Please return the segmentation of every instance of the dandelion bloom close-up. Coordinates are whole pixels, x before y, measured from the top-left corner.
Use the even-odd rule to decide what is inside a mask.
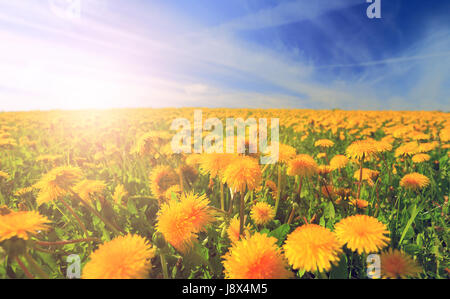
[[[360,254],[377,252],[387,246],[390,239],[387,235],[389,232],[384,224],[374,217],[365,215],[355,215],[344,218],[337,223],[334,230],[338,238],[342,243],[346,244],[349,249],[356,251]]]
[[[318,166],[315,160],[310,156],[306,154],[300,154],[296,156],[296,157],[289,161],[288,165],[287,174],[291,176],[296,176],[294,175],[303,176],[310,176],[316,174],[318,170]]]
[[[264,225],[268,223],[270,221],[274,219],[275,215],[275,211],[273,207],[267,203],[265,202],[259,202],[252,206],[250,213],[250,216],[254,223],[258,225]]]
[[[276,245],[277,239],[273,237],[268,237],[266,234],[256,233],[253,235],[242,239],[233,244],[227,253],[223,257],[223,262],[225,278],[230,279],[280,279],[293,277],[293,273],[289,271],[287,263],[281,252],[280,248]]]
[[[140,279],[147,278],[152,266],[151,260],[155,255],[155,251],[150,243],[144,238],[138,235],[129,234],[125,236],[120,236],[110,241],[103,244],[89,256],[89,260],[83,269],[82,278],[87,279]]]
[[[262,176],[261,169],[257,160],[253,158],[244,156],[238,156],[233,159],[225,170],[223,177],[223,182],[227,184],[234,192],[244,193],[246,189],[253,190],[261,184]]]
[[[0,242],[15,237],[25,240],[28,240],[29,236],[37,233],[40,231],[44,231],[49,229],[48,225],[50,222],[48,218],[39,214],[38,212],[34,211],[9,211],[8,213],[0,216]]]
[[[96,180],[82,180],[74,186],[73,191],[79,195],[82,200],[86,202],[90,202],[93,199],[95,199],[94,196],[98,196],[103,192],[106,187],[106,185],[104,182]]]
[[[65,195],[69,190],[82,176],[82,172],[78,167],[66,166],[62,166],[53,169],[42,177],[34,186],[35,188],[39,189],[39,193],[36,200],[38,205],[58,199],[58,197]]]
[[[316,147],[328,148],[334,146],[334,142],[328,139],[319,139],[321,140],[317,140],[314,144],[315,148]]]
[[[211,178],[219,177],[220,180],[224,172],[227,167],[233,160],[233,159],[237,157],[235,154],[221,153],[206,153],[202,154],[199,160],[200,169],[203,174],[209,174]]]
[[[288,235],[283,248],[290,265],[295,269],[303,269],[310,272],[317,271],[321,272],[330,270],[331,266],[339,261],[339,256],[342,251],[342,245],[337,238],[335,234],[326,228],[315,224],[306,224],[299,227],[294,231]]]
[[[330,167],[334,170],[345,168],[348,163],[348,158],[344,155],[335,155],[330,161]]]
[[[421,154],[417,154],[412,157],[412,161],[415,163],[422,163],[430,160],[430,156],[429,155],[424,153],[419,153]]]
[[[364,156],[365,159],[372,157],[377,151],[377,149],[374,143],[370,140],[360,140],[354,142],[348,146],[346,150],[346,154],[349,158],[357,160],[361,160]]]
[[[399,250],[395,249],[390,249],[381,253],[380,261],[381,263],[381,273],[384,278],[391,278],[391,279],[412,277],[416,277],[421,270],[415,261],[409,256],[405,253]]]
[[[423,188],[427,186],[430,182],[429,178],[421,174],[417,173],[412,173],[405,175],[400,181],[400,186],[401,186],[408,189],[412,189],[414,190]]]
[[[183,194],[179,200],[173,199],[162,205],[158,214],[156,227],[158,231],[162,233],[167,242],[168,242],[180,252],[187,252],[193,245],[198,233],[206,228],[204,227],[214,221],[214,212],[209,206],[209,201],[205,195],[197,195],[193,193],[186,194]]]

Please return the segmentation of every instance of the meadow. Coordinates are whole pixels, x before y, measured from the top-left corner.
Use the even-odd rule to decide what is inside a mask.
[[[251,109],[201,109],[205,118],[279,118],[279,159],[275,164],[259,164],[261,153],[174,153],[170,142],[177,131],[169,130],[173,120],[180,117],[193,120],[194,108],[164,109],[115,109],[111,110],[0,112],[0,278],[184,278],[220,279],[225,278],[357,279],[372,278],[449,278],[449,182],[450,114],[442,112],[431,112]]]

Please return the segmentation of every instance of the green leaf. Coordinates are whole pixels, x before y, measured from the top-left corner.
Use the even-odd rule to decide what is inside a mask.
[[[349,276],[347,265],[347,257],[344,253],[344,255],[342,255],[338,265],[333,265],[330,274],[330,279],[348,279],[348,274]]]
[[[186,254],[183,259],[185,263],[186,268],[192,268],[195,266],[199,266],[203,265],[207,266],[209,264],[208,259],[209,261],[209,250],[204,246],[199,243],[196,243],[192,249],[188,252]]]
[[[134,215],[136,215],[138,213],[137,209],[133,200],[128,200],[127,204],[127,208],[130,213]]]
[[[290,230],[290,225],[288,224],[283,224],[276,229],[272,231],[267,235],[272,236],[278,239],[278,245],[281,245],[282,241],[283,242]]]
[[[403,231],[400,239],[399,244],[403,243],[402,242],[409,230],[411,225],[414,221],[418,213],[420,212],[421,208],[417,209],[417,205],[415,204],[412,209],[411,214],[411,216],[406,225]],[[415,231],[411,232],[414,233],[414,232]],[[408,237],[410,237],[409,234]],[[411,233],[410,231],[409,233]]]

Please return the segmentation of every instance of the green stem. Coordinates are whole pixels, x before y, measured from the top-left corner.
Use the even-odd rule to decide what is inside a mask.
[[[65,202],[64,199],[59,200],[63,203],[63,204],[69,211],[77,221],[79,224],[84,233],[86,239],[87,238],[89,237],[87,230],[85,226],[82,222],[80,218],[78,216],[70,206],[70,205]]]
[[[244,196],[240,193],[239,192],[240,202],[240,226],[239,233],[239,237],[240,239],[243,234],[244,224]]]
[[[34,277],[31,273],[27,268],[23,262],[19,259],[20,258],[16,256],[15,259],[18,264],[20,267],[24,272],[27,277],[27,278],[32,279],[34,279]]]
[[[224,194],[224,186],[223,181],[219,179],[220,187],[220,198],[221,208],[224,212],[225,211]]]
[[[281,166],[279,163],[278,167],[278,171],[277,186],[277,196],[275,206],[275,218],[276,216],[281,196],[281,187],[282,189],[281,182]]]
[[[165,257],[165,255],[164,254],[160,252],[160,257],[161,263],[163,274],[163,278],[165,279],[169,279],[168,269],[167,264]]]
[[[364,158],[364,154],[361,159],[360,166],[360,174],[358,188],[357,195],[357,199],[361,198],[360,197],[361,188],[362,184],[363,167]]]
[[[40,277],[44,279],[49,279],[49,277],[37,263],[27,251],[26,253],[25,251],[24,256],[29,264],[33,269],[36,273],[37,272]]]

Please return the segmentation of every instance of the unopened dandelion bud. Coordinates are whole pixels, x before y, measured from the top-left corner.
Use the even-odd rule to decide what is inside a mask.
[[[166,241],[165,240],[163,235],[159,232],[155,232],[152,237],[153,244],[158,248],[160,249],[164,249],[167,245]]]

